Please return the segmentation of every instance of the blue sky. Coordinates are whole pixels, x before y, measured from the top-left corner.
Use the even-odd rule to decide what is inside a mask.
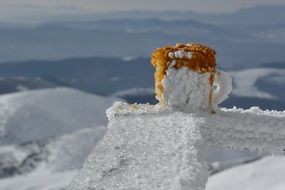
[[[135,10],[193,10],[197,12],[212,13],[217,13],[232,12],[241,8],[244,8],[261,5],[274,5],[285,4],[285,0],[214,0],[9,0],[0,0],[0,17],[2,20],[6,18],[8,19],[10,18],[23,17],[31,15],[47,15],[52,14],[75,13],[104,12],[108,11]]]

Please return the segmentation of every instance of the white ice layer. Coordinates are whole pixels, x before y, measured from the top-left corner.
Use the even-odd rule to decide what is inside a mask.
[[[175,65],[175,59],[169,63],[169,67],[163,80],[163,98],[166,105],[172,108],[186,112],[192,112],[198,110],[208,110],[210,111],[227,98],[232,89],[232,81],[230,77],[226,73],[218,71],[215,77],[214,83],[217,88],[212,92],[214,92],[213,97],[211,104],[210,103],[209,97],[212,87],[209,81],[210,73],[198,73],[186,67],[184,67],[177,69],[171,66]]]
[[[167,73],[163,80],[164,94],[164,100],[166,104],[170,107],[187,112],[195,111],[199,109],[208,110],[209,108],[209,95],[211,88],[209,81],[210,73],[201,74],[197,73],[186,67],[179,69],[178,70],[172,67],[167,70]]]
[[[137,113],[132,106],[126,110],[122,110],[126,105],[122,104],[121,108],[117,103],[115,114],[110,114],[115,111],[109,110],[110,119],[108,132],[101,142],[97,145],[94,151],[90,155],[80,171],[71,184],[68,190],[90,189],[121,190],[126,189],[159,190],[185,190],[191,187],[195,190],[203,190],[207,181],[208,176],[206,159],[207,153],[207,143],[203,141],[201,129],[205,122],[204,118],[195,115],[191,115],[180,112],[173,112],[165,110],[158,112],[155,109],[149,112],[143,107],[137,108]],[[129,109],[133,111],[128,113]]]
[[[236,109],[238,108],[230,109],[223,109],[217,113],[210,116],[206,118],[208,124],[207,127],[209,140],[210,144],[214,144],[219,145],[223,147],[228,147],[241,149],[246,148],[253,150],[263,151],[272,154],[277,154],[284,153],[285,145],[285,112],[271,111],[263,111],[256,107],[252,107],[252,108],[248,110]]]
[[[227,99],[229,94],[231,93],[232,89],[232,80],[230,76],[227,73],[220,71],[219,70],[216,74],[214,84],[215,85],[217,89],[214,91],[213,100],[214,107],[218,107],[216,106],[221,103],[226,99]]]
[[[206,162],[207,148],[212,145],[219,145],[223,147],[242,148],[264,151],[274,154],[284,150],[285,144],[285,112],[269,111],[263,111],[257,108],[252,108],[248,110],[236,109],[226,109],[218,110],[216,114],[198,111],[194,114],[188,114],[163,107],[147,105],[129,105],[125,103],[117,103],[112,108],[108,110],[109,124],[109,129],[107,134],[90,155],[83,167],[71,184],[68,189],[72,190],[87,189],[104,189],[108,190],[119,189],[138,189],[161,190],[159,189],[182,190],[188,189],[195,190],[201,190],[205,188],[208,174]]]

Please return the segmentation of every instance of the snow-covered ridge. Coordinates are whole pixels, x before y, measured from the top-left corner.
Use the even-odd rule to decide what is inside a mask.
[[[32,173],[40,167],[44,167],[45,169],[53,172],[58,171],[62,171],[80,168],[84,160],[94,146],[102,137],[106,131],[106,127],[107,118],[105,114],[105,109],[111,105],[116,99],[112,98],[106,98],[67,88],[57,88],[53,89],[48,89],[14,93],[0,96],[0,119],[2,132],[0,138],[0,178],[22,175]]]
[[[21,190],[42,189],[53,186],[56,189],[60,189],[66,187],[70,182],[75,174],[75,171],[79,169],[90,152],[101,138],[103,137],[106,131],[106,126],[100,126],[98,127],[84,129],[74,132],[71,134],[64,135],[55,139],[50,139],[44,143],[36,142],[32,142],[17,146],[13,145],[5,146],[0,146],[0,184],[1,190],[11,189],[15,189],[16,185],[14,184],[22,184],[21,188],[16,188]],[[55,184],[46,184],[45,180],[37,182],[30,181],[32,180],[40,179],[40,176],[46,176],[48,181],[54,181]],[[60,179],[52,178],[53,175],[61,177]]]
[[[233,78],[235,87],[232,93],[237,96],[248,97],[266,98],[270,99],[274,99],[277,98],[268,93],[259,90],[255,85],[258,79],[259,79],[266,76],[272,75],[276,75],[285,76],[285,69],[278,69],[258,68],[252,68],[254,69],[249,69],[245,70],[230,72],[229,73]]]
[[[21,143],[41,139],[46,139],[75,131],[80,129],[105,125],[107,121],[104,111],[117,99],[111,98],[106,98],[82,92],[74,89],[66,88],[55,88],[53,89],[36,90],[4,95],[0,96],[0,144]]]
[[[117,92],[111,95],[112,97],[116,97],[131,96],[136,96],[153,95],[154,93],[154,88],[130,88],[132,89],[122,90]]]

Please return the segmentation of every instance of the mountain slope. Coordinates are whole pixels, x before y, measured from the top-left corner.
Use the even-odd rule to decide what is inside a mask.
[[[77,90],[66,88],[56,88],[54,89],[50,89],[30,91],[4,95],[0,96],[0,144],[22,143],[37,140],[49,139],[49,138],[72,132],[80,129],[94,127],[106,124],[107,120],[105,114],[105,110],[116,100],[113,98],[105,98],[85,93]]]
[[[256,162],[236,167],[220,173],[212,176],[209,179],[206,190],[238,190],[242,189],[253,190],[279,190],[284,189],[285,185],[284,179],[285,171],[285,157],[268,157]]]

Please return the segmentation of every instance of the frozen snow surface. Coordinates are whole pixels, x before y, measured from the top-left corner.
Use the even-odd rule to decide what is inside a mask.
[[[198,115],[191,115],[180,112],[164,111],[156,113],[155,112],[144,112],[137,107],[138,114],[134,112],[126,115],[117,116],[111,119],[108,126],[108,132],[90,155],[80,171],[71,184],[68,189],[70,190],[89,189],[103,189],[110,190],[133,189],[155,189],[160,190],[171,189],[175,190],[186,189],[190,187],[195,187],[195,190],[203,190],[207,181],[208,176],[206,159],[207,155],[207,147],[202,137],[202,126],[206,121]],[[130,109],[136,109],[131,106]],[[143,110],[148,108],[142,108]]]
[[[218,110],[214,115],[207,112],[197,112],[188,114],[163,107],[147,105],[129,105],[125,103],[117,103],[106,112],[109,119],[108,132],[90,155],[80,171],[74,179],[68,189],[70,190],[91,189],[104,189],[108,190],[119,189],[169,189],[182,190],[187,189],[200,190],[204,189],[208,176],[208,170],[206,159],[209,146],[216,146],[236,148],[240,149],[247,148],[253,150],[257,150],[272,154],[282,153],[285,146],[285,112],[269,111],[263,111],[257,108],[252,108],[248,110],[244,110],[235,108]]]
[[[87,155],[93,147],[101,138],[106,131],[105,127],[97,127],[106,122],[106,117],[103,110],[111,105],[114,100],[113,98],[103,98],[67,88],[37,90],[0,96],[0,143],[6,146],[1,146],[0,153],[8,153],[15,156],[16,161],[24,160],[30,152],[20,151],[11,144],[53,137],[45,146],[47,153],[46,161],[39,165],[36,170],[23,176],[18,176],[0,180],[0,189],[7,190],[15,189],[24,190],[55,190],[64,189],[69,184],[69,188],[78,190],[101,187],[107,189],[190,189],[197,190],[204,189],[208,176],[206,160],[209,145],[242,149],[247,148],[271,154],[282,154],[285,141],[285,120],[285,112],[269,111],[263,111],[257,108],[245,110],[235,108],[218,110],[215,114],[200,112],[193,114],[187,114],[157,105],[132,105],[117,102],[107,113],[110,122],[107,134],[90,155],[83,167],[70,185],[71,180]],[[270,189],[277,190],[284,189],[284,159],[280,157],[269,158],[243,166],[236,167],[211,177],[206,189]],[[41,132],[43,126],[49,126],[48,131]],[[23,133],[23,139],[18,133]]]
[[[64,190],[69,183],[70,183],[70,179],[74,177],[76,173],[76,171],[69,171],[53,173],[44,171],[38,171],[31,174],[24,176],[14,177],[0,180],[0,189],[3,190]]]
[[[285,112],[271,111],[263,111],[256,107],[253,107],[247,110],[234,108],[232,109],[222,109],[215,114],[210,115],[207,117],[208,129],[207,127],[208,136],[207,134],[208,140],[211,144],[215,144],[224,147],[229,147],[233,148],[242,149],[247,148],[252,150],[256,150],[271,154],[279,154],[283,152],[285,145]]]
[[[166,72],[166,74],[163,80],[163,99],[166,105],[174,108],[180,110],[189,112],[190,111],[201,109],[205,110],[209,109],[209,96],[211,88],[209,81],[210,73],[199,74],[199,73],[193,71],[186,67],[180,69],[176,69],[170,66]]]
[[[35,155],[35,152],[27,150],[23,150],[17,147],[11,145],[0,148],[0,163],[4,164],[6,163],[16,167],[18,171],[23,172],[22,176],[19,174],[12,177],[0,179],[0,190],[33,190],[37,189],[42,190],[56,190],[63,189],[68,185],[69,185],[72,179],[86,158],[94,147],[94,146],[102,137],[105,133],[106,127],[97,127],[79,130],[71,134],[64,135],[57,139],[53,140],[43,147],[45,154],[38,156],[38,159],[43,157],[43,160],[33,160],[31,155]],[[3,155],[8,157],[7,163],[3,159]],[[35,164],[36,168],[28,167]],[[6,166],[1,165],[0,170],[1,168]],[[28,168],[32,170],[27,172]],[[27,159],[30,155],[31,159]]]
[[[163,80],[163,100],[165,104],[169,107],[186,112],[191,112],[199,110],[207,110],[211,111],[217,107],[217,105],[224,101],[228,96],[232,89],[232,80],[229,75],[223,72],[219,71],[216,74],[214,78],[215,79],[214,83],[217,88],[213,92],[213,101],[209,100],[210,95],[212,86],[211,86],[209,81],[210,73],[204,73],[200,74],[186,67],[180,69],[176,69],[172,67],[167,69],[166,74]],[[171,61],[175,64],[175,60]],[[208,104],[211,103],[211,105]]]
[[[285,157],[267,157],[252,163],[239,166],[225,171],[217,174],[210,177],[207,185],[206,190],[285,190],[285,182],[284,178],[285,174]]]
[[[285,186],[284,175],[285,177],[285,157],[268,157],[261,160],[232,168],[214,175],[210,176],[208,182],[206,186],[206,190],[283,190]],[[17,177],[0,180],[0,184],[1,190],[63,190],[69,185],[71,180],[76,174],[75,169],[70,171],[60,172],[53,173],[44,171],[38,171],[35,173],[24,176]],[[84,188],[79,190],[85,190]]]
[[[58,136],[85,128],[95,127],[106,124],[108,122],[104,111],[116,100],[113,98],[104,98],[99,96],[93,95],[69,88],[57,88],[55,89],[49,89],[28,91],[24,92],[4,95],[0,96],[0,144],[4,144],[21,143],[29,141],[46,139]]]
[[[4,95],[0,96],[0,127],[1,131],[0,136],[0,189],[15,189],[19,190],[46,189],[60,189],[69,184],[76,170],[78,170],[97,142],[102,138],[106,131],[106,127],[107,119],[105,111],[117,99],[111,98],[105,98],[68,88],[55,88],[51,89],[35,90]],[[73,171],[73,175],[68,175],[69,171]]]

